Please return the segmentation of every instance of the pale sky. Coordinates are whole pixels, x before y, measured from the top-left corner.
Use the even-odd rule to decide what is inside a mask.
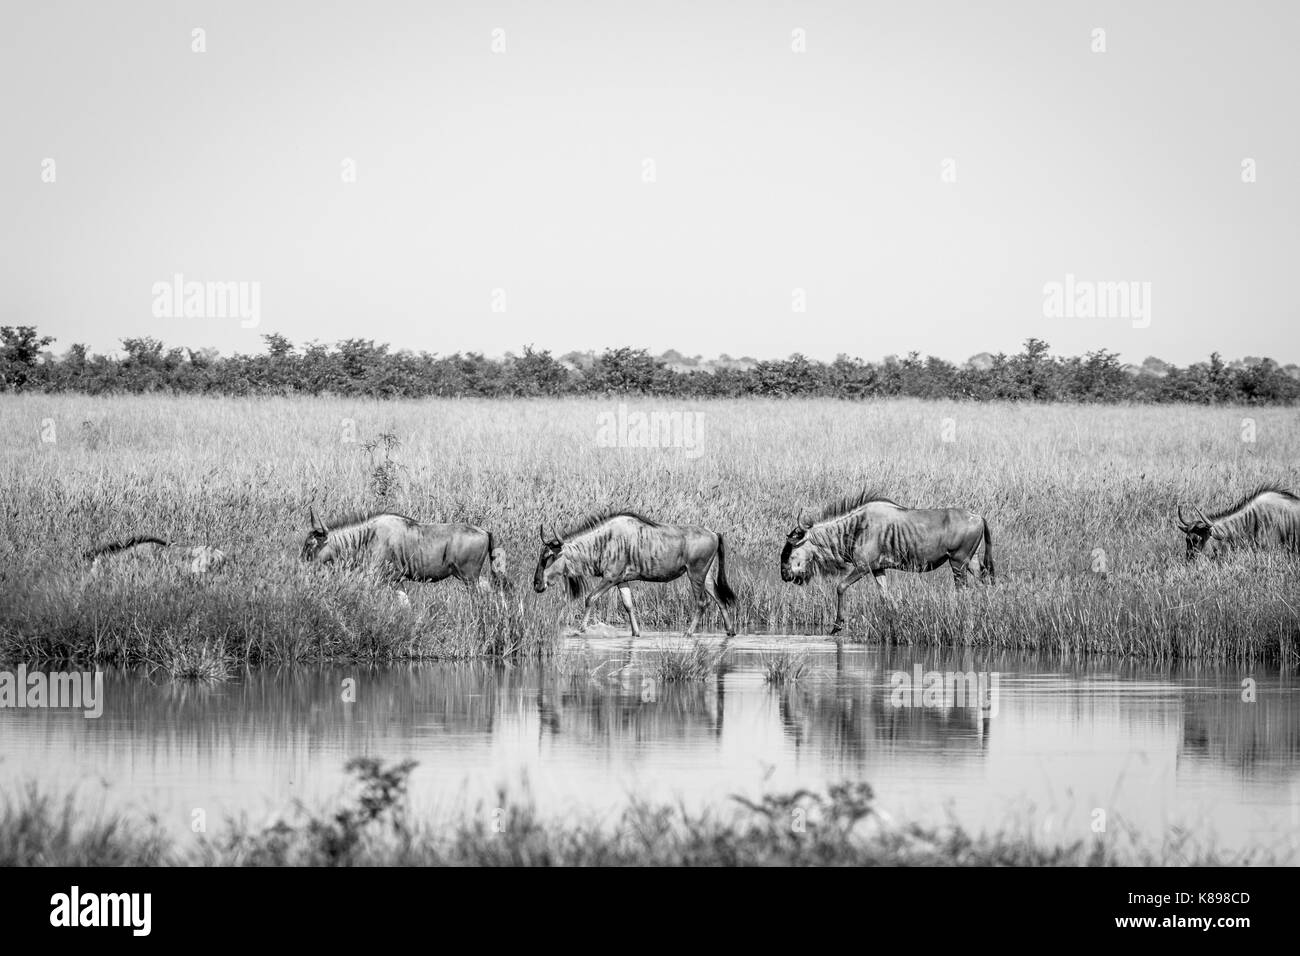
[[[105,352],[127,336],[151,335],[170,344],[257,353],[272,330],[298,341],[365,337],[428,352],[598,349],[625,345],[692,354],[869,358],[914,350],[958,361],[980,351],[1016,351],[1027,336],[1045,338],[1059,355],[1106,347],[1135,362],[1151,354],[1183,365],[1213,352],[1300,361],[1295,275],[1300,256],[1299,3],[1209,3],[687,2],[84,2],[5,5],[0,18],[0,96],[5,131],[0,160],[0,324],[35,324],[63,350],[77,340]],[[239,317],[156,317],[153,286],[180,273],[187,281],[259,283],[260,325],[243,329]],[[1123,318],[1045,318],[1044,284],[1079,281],[1151,283],[1149,326]],[[205,30],[206,52],[192,52],[194,29]],[[1253,159],[1256,182],[1242,182],[1244,160]]]

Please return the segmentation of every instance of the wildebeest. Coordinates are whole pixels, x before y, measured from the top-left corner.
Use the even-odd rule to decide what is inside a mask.
[[[504,555],[496,546],[492,532],[466,523],[422,523],[409,517],[387,512],[351,517],[324,525],[310,508],[311,529],[304,542],[301,554],[302,560],[320,563],[353,562],[377,567],[390,581],[405,580],[434,582],[453,576],[471,589],[475,586],[486,563],[492,585],[506,587]]]
[[[1232,548],[1278,548],[1300,553],[1300,497],[1278,486],[1264,486],[1249,494],[1232,507],[1208,516],[1198,508],[1194,509],[1196,517],[1192,522],[1185,519],[1180,505],[1178,512],[1178,524],[1186,539],[1186,556],[1189,561],[1200,555],[1211,557]]]
[[[990,529],[982,516],[960,509],[910,509],[868,491],[826,506],[815,522],[801,515],[797,526],[789,533],[781,554],[781,580],[804,585],[818,572],[846,571],[836,588],[836,615],[831,634],[840,633],[844,623],[842,606],[845,591],[869,572],[882,593],[887,593],[884,577],[885,570],[931,571],[946,562],[950,565],[957,587],[966,586],[973,567],[978,568],[979,578],[993,583],[995,576]],[[983,543],[983,563],[976,553]]]
[[[170,543],[160,538],[149,536],[137,536],[121,541],[101,545],[84,553],[83,558],[91,563],[91,571],[96,574],[108,564],[119,565],[135,565],[141,562],[171,558],[185,564],[193,574],[205,574],[221,568],[226,562],[226,553],[209,545],[187,546]]]
[[[571,598],[577,599],[585,593],[584,614],[580,630],[586,630],[594,603],[615,587],[629,616],[633,637],[641,634],[628,585],[632,581],[669,582],[687,574],[696,604],[685,634],[693,634],[711,597],[719,605],[728,637],[736,633],[730,609],[737,600],[726,579],[724,536],[705,527],[665,525],[630,511],[590,515],[561,535],[539,526],[542,547],[534,577],[534,588],[539,594],[558,579],[564,578]],[[716,557],[717,572],[712,581],[707,574]]]

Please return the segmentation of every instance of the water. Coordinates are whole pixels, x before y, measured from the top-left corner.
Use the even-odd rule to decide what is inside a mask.
[[[503,783],[517,800],[527,791],[548,814],[612,820],[630,796],[679,802],[693,809],[730,807],[729,797],[865,779],[876,791],[878,808],[895,818],[936,822],[954,819],[976,830],[1026,826],[1046,837],[1085,838],[1102,810],[1109,830],[1124,824],[1148,835],[1178,823],[1224,847],[1300,844],[1300,684],[1274,669],[1111,662],[1073,663],[1000,653],[847,646],[789,638],[740,638],[729,643],[729,670],[716,681],[663,684],[644,671],[666,637],[588,639],[589,672],[563,677],[554,670],[481,664],[308,668],[261,671],[223,685],[180,684],[138,673],[106,673],[104,714],[94,721],[69,711],[0,709],[0,780],[5,791],[30,780],[51,794],[74,792],[87,810],[151,813],[177,836],[190,833],[193,811],[203,809],[210,824],[232,815],[260,824],[299,800],[317,807],[345,792],[344,761],[357,754],[417,760],[411,797],[417,813],[491,812]],[[961,705],[894,706],[894,673],[924,671],[986,673],[988,695]],[[763,654],[794,646],[810,653],[811,672],[792,686],[771,688],[763,677]],[[1245,678],[1254,679],[1256,702],[1242,702]],[[355,679],[356,702],[343,702],[345,680]]]

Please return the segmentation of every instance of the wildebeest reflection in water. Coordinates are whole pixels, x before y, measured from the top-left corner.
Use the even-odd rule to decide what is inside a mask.
[[[977,756],[987,747],[992,722],[977,699],[959,707],[946,697],[939,706],[898,707],[891,699],[890,668],[863,670],[860,663],[849,668],[842,646],[833,655],[824,653],[806,678],[767,687],[756,695],[764,704],[756,710],[750,675],[738,677],[746,686],[736,699],[740,731],[775,717],[796,750],[809,749],[860,769],[894,748],[941,753],[950,761],[955,753]],[[654,682],[650,653],[636,654],[630,641],[588,660],[588,665],[559,673],[555,669],[539,675],[537,702],[541,736],[613,748],[655,746],[721,736],[728,717],[728,686],[732,676],[725,672],[716,681]],[[734,664],[742,673],[762,660],[759,651],[732,651]],[[912,657],[898,657],[898,667],[910,672],[915,663]],[[955,657],[945,666],[958,667]]]
[[[883,668],[864,680],[861,671],[844,672],[842,647],[836,653],[836,670],[822,681],[806,680],[786,683],[773,691],[778,694],[780,719],[784,730],[797,747],[808,747],[835,754],[855,767],[865,765],[871,757],[900,746],[912,751],[933,749],[951,760],[955,753],[978,754],[987,748],[993,722],[987,709],[974,699],[967,705],[947,697],[937,706],[898,706],[890,685],[891,669]],[[899,667],[906,670],[917,665],[899,659]]]
[[[729,670],[719,679],[647,686],[635,671],[652,674],[654,651],[624,637],[608,649],[598,640],[585,668],[527,661],[260,669],[221,685],[159,682],[147,672],[105,672],[103,716],[95,722],[56,708],[0,708],[0,761],[10,779],[35,781],[50,792],[66,792],[85,779],[108,779],[110,808],[158,810],[166,826],[186,835],[192,807],[207,806],[210,819],[333,800],[344,783],[342,764],[354,754],[394,754],[420,761],[410,788],[415,810],[429,813],[458,801],[496,800],[498,785],[528,779],[547,812],[613,812],[631,794],[705,809],[726,806],[732,793],[760,793],[766,781],[786,792],[846,779],[871,782],[887,811],[942,824],[949,805],[972,827],[1002,828],[1021,797],[1038,807],[1075,806],[1086,834],[1090,809],[1109,799],[1124,818],[1153,832],[1173,821],[1215,826],[1229,848],[1260,844],[1294,830],[1294,787],[1300,762],[1300,692],[1291,672],[1253,665],[1258,700],[1245,702],[1241,668],[1206,665],[1156,666],[1100,658],[1063,663],[1059,658],[973,648],[948,651],[822,644],[810,648],[806,675],[780,688],[767,683],[763,656],[790,640],[752,638],[728,651]],[[912,672],[919,663],[925,671],[1002,672],[999,715],[982,727],[978,709],[891,706],[891,675]],[[352,678],[360,690],[353,702],[343,701],[339,685]]]
[[[1254,773],[1267,766],[1282,767],[1300,760],[1300,721],[1295,718],[1295,703],[1284,695],[1247,685],[1227,694],[1198,696],[1187,701],[1183,713],[1182,739],[1185,753],[1208,761],[1230,764],[1245,773]],[[1188,679],[1197,673],[1194,667],[1181,666],[1172,669],[1172,675]]]
[[[537,699],[541,735],[564,736],[587,742],[617,744],[680,741],[721,736],[725,709],[725,679],[706,681],[662,681],[657,678],[651,654],[637,655],[630,639],[617,648],[605,648],[609,656],[583,657],[580,664],[561,669],[551,668],[539,673]]]

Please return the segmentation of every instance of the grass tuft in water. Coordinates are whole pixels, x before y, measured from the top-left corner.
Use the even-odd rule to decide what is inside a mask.
[[[807,650],[765,652],[760,656],[760,664],[766,683],[778,686],[797,681],[807,676],[811,671],[811,656]]]
[[[222,647],[212,642],[190,643],[181,638],[170,644],[164,644],[164,660],[161,665],[173,680],[215,682],[229,680],[233,675],[232,663]]]
[[[647,670],[653,678],[662,683],[681,681],[707,681],[717,678],[724,670],[723,659],[726,652],[726,647],[696,639],[688,642],[662,643],[650,653],[647,663]]]

